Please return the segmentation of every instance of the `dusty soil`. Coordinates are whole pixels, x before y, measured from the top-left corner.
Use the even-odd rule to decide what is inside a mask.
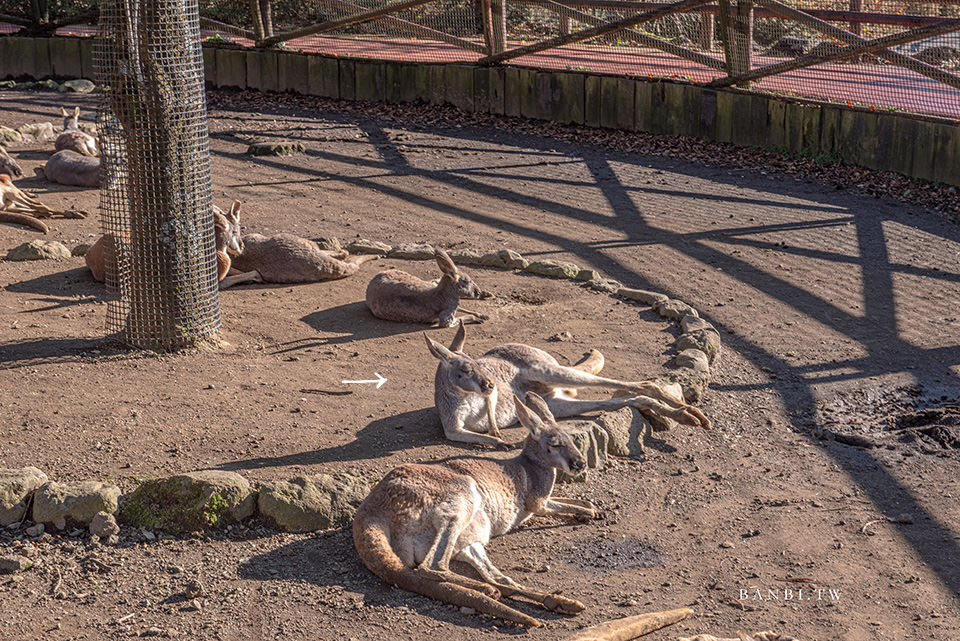
[[[604,517],[584,525],[537,519],[488,546],[494,563],[521,582],[578,597],[589,609],[575,619],[520,606],[547,624],[530,632],[389,587],[362,568],[346,529],[303,535],[281,534],[257,522],[199,538],[150,540],[127,528],[118,547],[95,546],[81,531],[27,537],[23,526],[0,533],[0,552],[30,553],[36,568],[0,581],[0,639],[117,639],[141,634],[207,639],[421,639],[427,634],[467,640],[506,635],[552,640],[588,624],[641,612],[691,605],[697,616],[648,638],[665,639],[703,632],[734,637],[737,630],[773,629],[805,639],[949,639],[960,635],[960,495],[957,412],[960,366],[960,225],[919,205],[864,195],[853,186],[656,155],[647,155],[536,135],[536,126],[503,119],[468,127],[425,126],[430,117],[384,119],[374,107],[220,94],[210,101],[215,201],[242,200],[245,228],[255,231],[516,250],[529,257],[568,259],[637,287],[654,289],[688,301],[721,330],[725,348],[702,406],[716,427],[711,433],[684,428],[661,434],[643,461],[623,460],[557,492],[596,501]],[[437,273],[432,264],[390,260],[368,263],[350,280],[298,286],[243,286],[222,293],[223,348],[168,355],[124,351],[104,338],[105,293],[77,260],[0,264],[0,467],[37,466],[55,480],[109,479],[128,491],[143,477],[204,468],[236,470],[255,482],[333,470],[354,470],[376,478],[398,463],[478,451],[445,442],[432,403],[433,362],[416,326],[376,322],[361,303],[366,281],[380,268],[398,266],[426,277]],[[678,327],[647,310],[563,281],[475,268],[475,279],[498,296],[475,306],[492,320],[469,328],[467,350],[475,355],[501,342],[526,341],[573,363],[591,346],[605,351],[611,377],[654,376],[667,366]],[[97,192],[64,188],[33,177],[53,145],[11,145],[29,175],[19,183],[51,205],[97,211]],[[3,92],[0,125],[57,119],[61,95]],[[56,220],[48,237],[72,246],[94,240],[99,230],[96,214],[85,220]],[[254,159],[243,153],[250,140],[303,140],[305,155]],[[4,251],[39,235],[24,228],[2,225],[0,246]],[[341,384],[376,372],[390,379],[382,389]],[[187,583],[199,580],[204,592],[195,602],[184,596]],[[319,395],[315,389],[352,390],[347,396]],[[449,330],[426,330],[446,341]]]

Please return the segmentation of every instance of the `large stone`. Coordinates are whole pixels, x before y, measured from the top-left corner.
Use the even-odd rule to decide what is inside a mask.
[[[518,253],[507,249],[494,252],[483,252],[471,249],[462,248],[450,250],[448,253],[457,265],[466,265],[483,266],[504,269],[523,269],[530,263]]]
[[[649,305],[654,306],[668,301],[669,297],[661,293],[626,287],[621,287],[616,293],[617,296],[640,302]]]
[[[58,241],[42,240],[32,240],[14,248],[7,253],[6,260],[11,261],[22,261],[39,260],[71,258],[71,251],[64,245]]]
[[[39,123],[32,123],[24,124],[16,129],[22,136],[24,140],[40,142],[55,140],[57,136],[54,130],[53,125],[49,122],[43,122]]]
[[[88,528],[90,533],[102,539],[106,539],[112,536],[116,536],[121,532],[114,515],[106,512],[98,512],[91,521]]]
[[[553,260],[543,260],[532,262],[525,267],[523,271],[555,278],[563,278],[576,279],[581,271],[580,267],[572,263]]]
[[[340,253],[343,249],[338,239],[334,237],[318,237],[312,239],[321,250],[335,254]]]
[[[525,269],[531,263],[517,252],[507,249],[497,251],[497,256],[502,260],[507,268],[514,269]]]
[[[297,141],[276,141],[274,142],[262,142],[250,144],[247,150],[247,155],[262,156],[285,156],[299,154],[305,151],[304,145]]]
[[[675,320],[680,320],[689,315],[698,316],[699,314],[695,309],[686,303],[675,299],[667,299],[669,300],[657,302],[654,306],[654,308],[660,316]]]
[[[632,407],[625,407],[618,410],[601,414],[596,420],[599,427],[609,435],[607,450],[612,455],[638,458],[643,456],[645,449],[645,440],[650,436],[652,429],[651,423],[636,409]]]
[[[0,142],[9,143],[13,142],[14,143],[23,141],[23,137],[21,133],[15,130],[5,126],[0,126]]]
[[[95,481],[82,481],[65,483],[47,482],[34,492],[32,520],[38,523],[50,523],[59,529],[65,529],[67,522],[87,526],[99,511],[113,513],[117,511],[120,490],[116,485]]]
[[[690,368],[695,370],[709,373],[709,367],[710,363],[708,355],[699,349],[685,349],[678,353],[675,359],[675,364],[680,368]]]
[[[31,467],[16,469],[0,469],[0,528],[22,521],[25,516],[31,493],[48,481],[48,477],[39,469]]]
[[[683,334],[678,339],[674,347],[681,351],[691,349],[695,349],[704,352],[708,359],[709,364],[712,365],[716,362],[721,350],[720,335],[714,330],[697,329]]]
[[[120,513],[120,521],[149,530],[159,530],[174,534],[180,534],[225,526],[248,518],[254,513],[256,504],[256,492],[245,478],[234,472],[210,470],[205,470],[145,481],[132,493]]]
[[[28,558],[21,555],[6,555],[0,557],[0,574],[11,574],[25,571],[29,569],[33,566],[33,562]]]
[[[80,93],[90,93],[94,91],[96,87],[92,81],[80,78],[82,79],[74,79],[63,82],[62,84],[68,91]]]
[[[364,478],[342,473],[335,473],[296,478],[290,481],[281,481],[261,487],[258,500],[258,507],[261,515],[275,522],[281,529],[291,532],[307,532],[344,526],[351,522],[358,506],[368,494],[373,484]]]
[[[700,401],[709,381],[709,371],[687,367],[678,367],[678,368],[667,372],[658,377],[657,382],[662,383],[676,383],[681,387],[683,400],[688,403],[694,404]]]
[[[375,254],[383,256],[387,255],[392,249],[391,245],[377,241],[362,239],[358,239],[347,244],[344,248],[351,254]]]
[[[600,278],[587,281],[587,285],[590,289],[606,293],[615,294],[623,287],[621,282],[611,279]]]
[[[703,330],[716,332],[719,333],[708,321],[696,315],[685,315],[681,321],[681,328],[684,333],[690,333]]]
[[[395,246],[389,251],[388,256],[392,258],[418,260],[427,260],[434,259],[436,255],[435,249],[429,244],[406,243]]]

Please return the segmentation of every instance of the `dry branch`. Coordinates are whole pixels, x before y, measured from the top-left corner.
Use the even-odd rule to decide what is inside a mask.
[[[693,610],[686,608],[643,614],[614,620],[586,628],[567,638],[563,641],[627,641],[650,633],[685,619],[693,614]]]

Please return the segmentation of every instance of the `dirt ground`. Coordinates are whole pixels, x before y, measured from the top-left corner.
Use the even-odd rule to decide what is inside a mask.
[[[960,397],[960,225],[934,211],[823,182],[654,155],[633,154],[516,131],[508,119],[487,127],[419,126],[327,101],[286,103],[218,93],[210,101],[214,202],[242,201],[246,230],[478,248],[573,261],[633,286],[657,290],[690,303],[722,331],[724,350],[702,405],[715,427],[710,433],[686,427],[658,435],[643,461],[622,460],[557,493],[595,500],[604,517],[584,524],[538,519],[489,544],[490,556],[501,569],[523,583],[579,598],[589,609],[576,618],[519,606],[547,625],[528,631],[387,586],[359,564],[347,528],[305,535],[280,534],[259,522],[198,538],[150,540],[127,528],[118,547],[96,546],[84,534],[25,535],[24,526],[0,532],[0,552],[30,553],[38,564],[30,572],[0,578],[0,639],[18,641],[159,636],[205,639],[340,639],[380,641],[423,638],[488,639],[503,635],[547,641],[602,620],[690,605],[697,615],[649,639],[771,629],[806,640],[945,639],[960,637],[960,421],[955,407]],[[361,302],[367,280],[380,269],[397,266],[428,278],[437,274],[431,263],[391,260],[366,263],[358,275],[341,281],[296,286],[246,285],[222,292],[223,349],[171,355],[125,352],[104,339],[105,291],[76,260],[0,264],[0,467],[36,466],[54,480],[106,479],[129,491],[142,478],[196,469],[233,469],[255,482],[344,469],[377,478],[398,463],[480,451],[445,442],[432,402],[433,359],[423,345],[422,326],[377,322]],[[605,352],[610,377],[653,377],[668,366],[679,327],[645,309],[564,281],[473,267],[475,280],[498,296],[474,305],[492,320],[468,329],[467,352],[477,355],[502,342],[527,342],[571,364],[592,346]],[[86,220],[54,220],[48,237],[72,247],[98,236],[97,192],[55,186],[34,175],[53,148],[49,143],[10,145],[28,175],[18,183],[51,205],[89,210]],[[56,120],[63,95],[0,92],[0,125]],[[301,139],[307,153],[282,159],[245,156],[249,141]],[[0,224],[0,254],[40,234]],[[341,380],[371,378],[375,371],[389,379],[385,387],[348,386]],[[204,587],[196,603],[183,596],[192,579]],[[71,103],[92,110],[96,98],[71,96]],[[353,390],[346,396],[315,395],[314,389]],[[453,332],[434,328],[429,334],[446,342]]]

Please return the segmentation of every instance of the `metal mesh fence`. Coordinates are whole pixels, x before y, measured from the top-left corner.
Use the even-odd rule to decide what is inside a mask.
[[[151,349],[181,349],[213,336],[220,328],[220,317],[207,124],[199,24],[196,0],[105,0],[102,4],[95,53],[99,81],[103,89],[98,125],[101,143],[101,212],[103,232],[113,241],[106,244],[106,276],[110,299],[107,317],[108,331],[117,332],[128,344]]]

